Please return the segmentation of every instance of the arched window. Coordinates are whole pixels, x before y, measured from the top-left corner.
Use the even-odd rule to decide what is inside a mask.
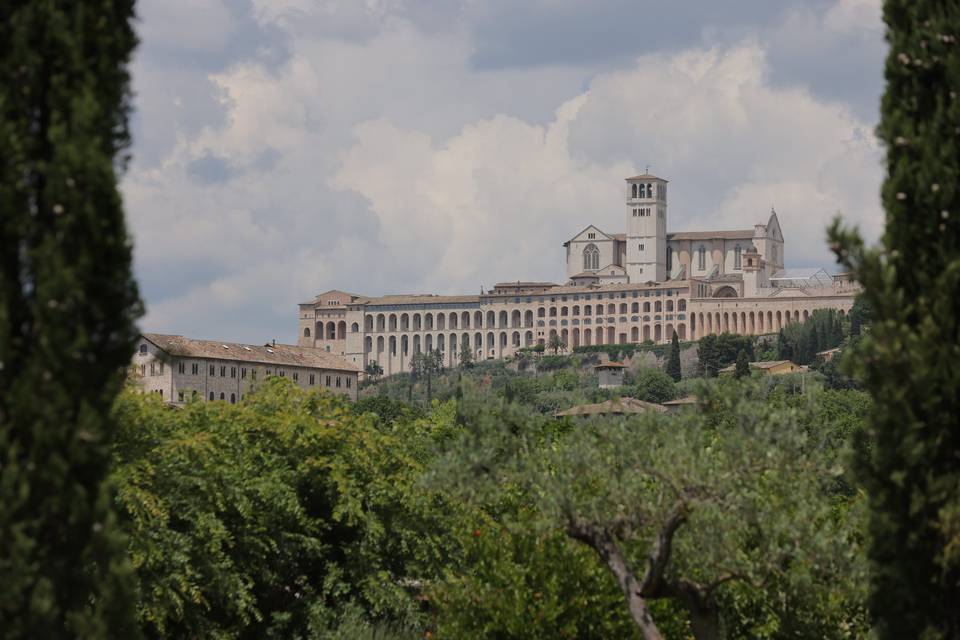
[[[653,184],[648,182],[647,187],[647,197],[651,199],[654,198]]]
[[[356,333],[359,331],[359,327],[358,323],[353,323],[351,327],[351,332]]]
[[[639,196],[641,198],[646,198],[646,187],[645,183],[640,185]]]
[[[599,263],[600,253],[597,247],[591,243],[584,249],[583,258],[584,270],[586,271],[599,269]]]
[[[666,250],[666,267],[668,274],[672,271],[672,266],[673,252],[672,247],[668,246]]]
[[[306,337],[310,337],[311,334],[310,329],[309,327],[305,327],[303,331],[303,336]]]
[[[231,393],[230,399],[230,403],[233,404],[235,404],[236,400],[235,394],[233,393]]]
[[[741,269],[742,264],[741,262],[742,248],[739,244],[734,247],[734,269]]]
[[[706,251],[705,247],[701,245],[698,249],[698,269],[702,271],[706,266]]]
[[[145,344],[141,344],[139,348],[139,353],[142,355],[146,355],[148,350],[147,345]]]
[[[638,186],[635,182],[632,186],[632,197],[637,199],[638,195]]]

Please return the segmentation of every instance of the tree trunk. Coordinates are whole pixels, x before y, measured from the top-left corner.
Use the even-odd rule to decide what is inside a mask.
[[[568,536],[590,545],[605,562],[615,577],[625,596],[631,616],[646,640],[664,640],[651,616],[646,600],[641,594],[641,586],[634,575],[620,549],[608,532],[593,524],[571,522],[568,526]]]
[[[696,640],[718,640],[720,636],[719,623],[719,616],[715,605],[692,602],[686,602],[690,617],[691,629]]]

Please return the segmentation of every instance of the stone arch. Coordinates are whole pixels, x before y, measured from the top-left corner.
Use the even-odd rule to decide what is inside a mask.
[[[520,310],[514,309],[511,314],[511,327],[516,328],[520,327],[522,322],[522,315]]]
[[[400,327],[401,331],[408,331],[410,328],[410,321],[408,313],[403,313],[400,317]]]
[[[374,317],[371,315],[365,315],[364,319],[365,325],[365,332],[372,332],[374,327],[373,325],[374,321]],[[325,332],[325,338],[329,330],[329,326],[333,323],[329,323]]]
[[[686,330],[686,325],[683,323],[678,323],[678,339],[682,341],[687,339]],[[691,321],[691,338],[693,331],[692,327],[693,325]]]
[[[351,324],[351,332],[354,333],[358,333],[359,331],[359,324],[355,322]]]
[[[533,345],[533,331],[526,331],[524,338],[524,346],[529,347]]]
[[[422,352],[422,343],[420,335],[413,335],[413,354],[417,354]]]
[[[592,330],[589,328],[585,328],[583,334],[583,344],[586,346],[592,346]]]
[[[489,328],[494,328],[496,324],[496,314],[494,310],[489,310],[486,315],[486,326]]]
[[[499,312],[499,328],[506,328],[508,325],[508,315],[507,311],[503,310]]]
[[[479,329],[483,327],[483,313],[480,311],[474,311],[474,328]]]
[[[463,311],[461,317],[461,329],[470,329],[470,313],[467,311]]]
[[[386,327],[386,320],[385,315],[381,313],[382,314],[377,314],[376,319],[376,332],[384,332]]]
[[[524,327],[532,327],[534,320],[533,310],[527,310],[524,314]]]
[[[574,349],[580,346],[580,333],[581,333],[579,328],[574,328],[572,332],[572,348]]]
[[[639,342],[639,327],[635,326],[634,325],[631,329],[631,342],[635,343]]]
[[[436,317],[437,329],[441,331],[446,329],[446,314],[442,313],[438,313]]]
[[[311,331],[309,327],[305,327],[303,331],[303,337],[305,337],[309,338],[311,335]]]

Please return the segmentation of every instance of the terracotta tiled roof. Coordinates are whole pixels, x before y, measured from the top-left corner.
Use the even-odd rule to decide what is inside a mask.
[[[602,403],[576,406],[564,411],[556,413],[555,417],[574,416],[642,414],[650,412],[663,413],[668,410],[661,405],[630,398],[615,398]]]
[[[752,239],[755,231],[751,230],[732,230],[710,231],[684,231],[667,234],[667,240],[697,240],[720,239]]]
[[[174,356],[250,362],[265,364],[286,365],[354,372],[360,371],[356,366],[344,359],[320,349],[281,344],[266,346],[191,339],[177,335],[145,333],[143,337],[167,353]]]
[[[766,361],[750,362],[749,366],[754,369],[763,370],[769,369],[777,366],[790,363],[792,361],[786,360],[778,360],[776,361]],[[719,370],[723,372],[730,372],[735,371],[736,363]]]
[[[552,287],[559,286],[555,283],[547,282],[534,282],[518,281],[516,282],[505,282],[494,284],[495,288],[514,288],[519,287],[523,288],[536,287]]]
[[[649,179],[657,180],[661,180],[665,182],[669,182],[661,178],[651,174],[643,174],[641,175],[633,176],[625,179],[628,181],[638,180],[651,180]]]
[[[445,304],[478,304],[480,299],[479,295],[465,296],[448,296],[428,294],[415,294],[411,295],[391,295],[379,297],[364,298],[355,302],[365,304],[370,306],[391,305],[401,305],[405,304],[414,305]]]

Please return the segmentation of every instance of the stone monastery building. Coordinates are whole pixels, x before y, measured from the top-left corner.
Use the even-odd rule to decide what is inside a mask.
[[[785,270],[785,242],[776,213],[772,210],[766,222],[741,230],[667,232],[667,181],[647,173],[626,179],[625,206],[626,233],[608,234],[592,224],[565,243],[567,283],[561,285],[544,282],[501,283],[482,295],[442,296],[429,294],[370,297],[334,290],[299,305],[299,345],[322,348],[362,367],[375,360],[387,375],[409,370],[413,353],[440,350],[446,365],[456,365],[460,348],[470,349],[476,359],[505,358],[520,348],[549,343],[551,336],[559,336],[570,349],[585,345],[670,341],[675,330],[681,340],[694,340],[711,333],[765,334],[775,332],[788,323],[805,321],[815,309],[834,308],[845,314],[851,307],[858,287],[847,278],[831,276],[821,269]]]

